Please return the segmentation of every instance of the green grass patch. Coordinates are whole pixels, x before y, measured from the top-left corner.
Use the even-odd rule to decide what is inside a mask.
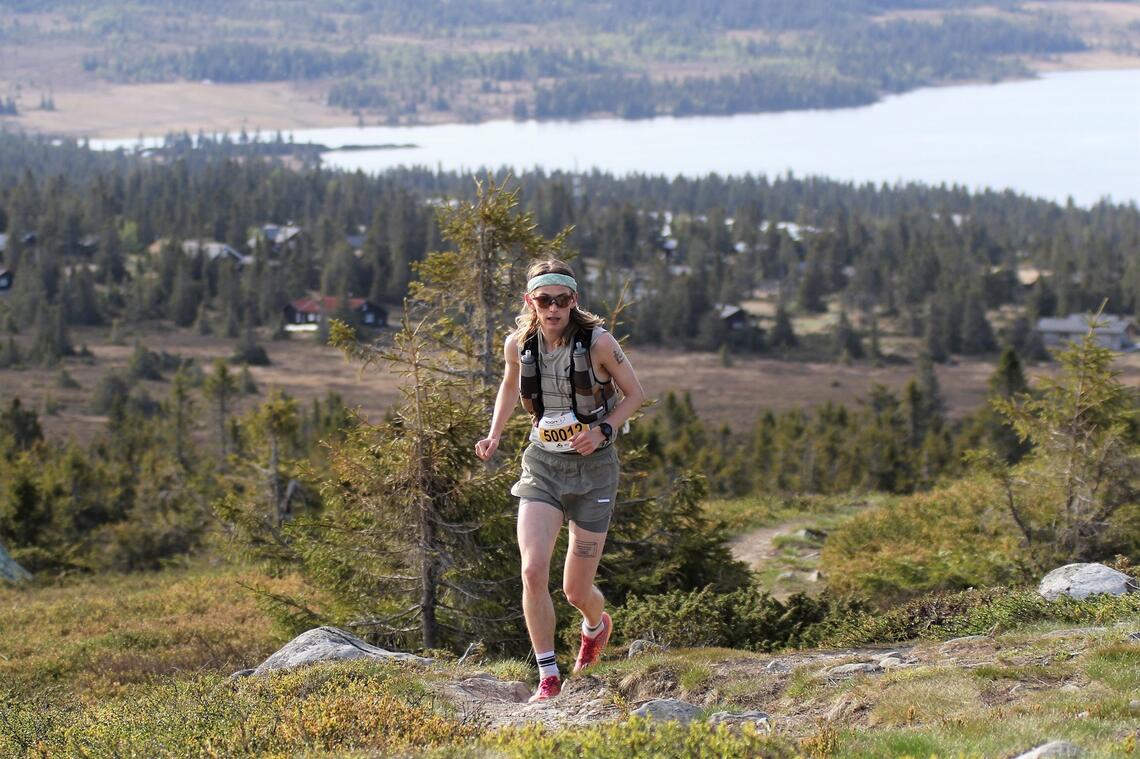
[[[1132,642],[1122,642],[1108,645],[1097,649],[1091,656],[1085,670],[1089,677],[1102,683],[1113,690],[1135,696],[1140,693],[1140,643]]]
[[[766,495],[752,495],[739,498],[708,500],[704,507],[707,517],[726,523],[730,536],[751,530],[796,521],[803,521],[811,526],[828,529],[840,523],[872,503],[879,504],[892,498],[886,496],[820,495],[805,494],[794,496]]]

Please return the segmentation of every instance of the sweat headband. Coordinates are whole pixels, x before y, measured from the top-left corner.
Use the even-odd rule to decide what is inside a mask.
[[[542,286],[553,285],[565,286],[577,293],[577,283],[575,279],[569,275],[554,273],[547,273],[531,278],[527,284],[527,293],[532,292],[537,288]]]

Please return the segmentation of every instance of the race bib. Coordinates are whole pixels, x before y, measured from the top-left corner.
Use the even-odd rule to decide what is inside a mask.
[[[551,413],[543,417],[531,433],[531,441],[546,450],[563,453],[572,451],[570,440],[574,436],[588,427],[578,420],[571,410],[559,413]]]

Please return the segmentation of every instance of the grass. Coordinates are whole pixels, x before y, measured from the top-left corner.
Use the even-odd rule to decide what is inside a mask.
[[[253,598],[239,583],[264,582],[282,592],[296,592],[299,582],[296,578],[269,579],[248,571],[197,567],[147,574],[76,579],[52,586],[0,587],[0,682],[11,695],[22,696],[49,688],[86,700],[119,695],[135,684],[146,683],[159,676],[204,671],[227,673],[258,664],[287,639],[261,612]]]
[[[869,496],[851,495],[828,496],[816,495],[787,496],[775,494],[762,494],[738,498],[709,500],[705,505],[705,514],[711,518],[725,523],[731,536],[750,530],[793,522],[802,522],[804,526],[826,531],[841,523],[870,503],[877,504],[890,498],[878,495]],[[802,540],[791,536],[780,536],[773,539],[780,541]]]
[[[836,663],[865,658],[866,652],[837,657],[819,652],[787,652],[779,668],[765,669],[772,656],[718,648],[681,649],[600,663],[592,673],[610,690],[613,702],[632,705],[650,698],[678,697],[703,706],[703,712],[757,708],[774,716],[775,735],[713,729],[700,722],[688,727],[631,721],[554,731],[537,726],[490,731],[481,715],[459,708],[440,695],[439,683],[471,677],[472,669],[451,664],[429,669],[365,661],[323,664],[261,678],[229,679],[229,672],[258,663],[284,641],[239,582],[297,591],[295,577],[267,578],[245,568],[193,566],[148,575],[104,576],[0,591],[0,756],[327,756],[532,757],[568,754],[635,759],[652,756],[969,757],[1011,756],[1052,739],[1070,740],[1096,757],[1134,757],[1140,713],[1133,704],[1140,687],[1140,644],[1125,637],[1140,625],[1140,617],[1129,599],[1051,605],[1057,618],[1015,626],[971,646],[956,646],[951,662],[936,639],[908,644],[907,655],[920,663],[879,674],[838,677],[826,674]],[[531,679],[533,664],[510,658],[479,665],[503,679]],[[1004,595],[988,604],[1000,618],[1007,600]],[[1075,632],[1071,627],[1091,622],[1101,626]]]

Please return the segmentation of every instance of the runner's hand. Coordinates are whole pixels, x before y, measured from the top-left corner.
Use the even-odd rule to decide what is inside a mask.
[[[482,460],[486,461],[494,454],[497,449],[499,442],[499,437],[488,437],[477,442],[475,446],[475,450],[478,457]]]
[[[600,428],[591,428],[587,428],[576,434],[570,440],[571,448],[578,453],[582,455],[589,455],[601,447],[605,440],[605,437]]]

